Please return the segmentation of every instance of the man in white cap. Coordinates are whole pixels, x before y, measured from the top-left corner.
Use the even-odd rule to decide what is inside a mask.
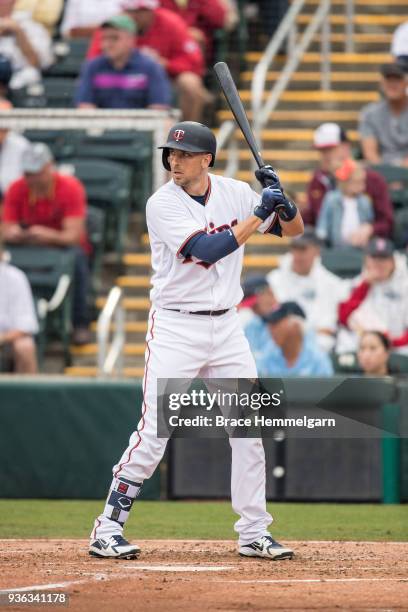
[[[6,242],[31,245],[75,248],[76,258],[74,285],[74,310],[73,315],[74,343],[83,344],[89,341],[87,306],[88,276],[89,276],[87,255],[91,252],[85,229],[86,211],[87,207],[85,190],[79,180],[72,176],[66,176],[57,172],[54,166],[52,155],[48,147],[41,142],[30,145],[23,155],[23,166],[24,176],[13,183],[5,193],[3,216],[3,236]]]
[[[323,123],[314,131],[314,148],[319,152],[320,158],[319,166],[315,171],[307,188],[307,208],[301,212],[306,224],[315,226],[324,197],[327,192],[336,188],[335,172],[346,160],[352,156],[351,146],[345,131],[337,123]],[[385,237],[391,236],[393,225],[393,208],[385,179],[377,172],[368,167],[365,169],[366,175],[365,192],[370,199],[374,210],[374,222],[371,230],[373,235]],[[366,242],[371,236],[364,236],[361,242]]]

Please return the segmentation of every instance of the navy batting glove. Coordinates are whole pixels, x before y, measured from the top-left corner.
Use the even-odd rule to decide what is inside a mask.
[[[267,187],[262,192],[262,196],[261,203],[254,210],[254,215],[264,221],[277,209],[277,206],[283,206],[286,199],[282,192],[280,188],[274,187]]]
[[[270,164],[262,167],[255,171],[256,178],[264,188],[271,186],[281,188],[280,181],[278,176]]]

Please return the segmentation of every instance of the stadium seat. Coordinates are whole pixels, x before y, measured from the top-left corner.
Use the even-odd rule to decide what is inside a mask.
[[[69,349],[71,329],[72,307],[72,282],[74,271],[74,250],[67,248],[56,248],[34,247],[8,245],[7,250],[10,256],[10,263],[24,271],[30,283],[37,306],[37,310],[40,314],[40,331],[37,342],[40,364],[47,340],[50,335],[58,337],[62,341],[63,345],[65,364],[70,366],[70,354]]]
[[[394,216],[394,231],[393,238],[395,245],[397,249],[405,249],[408,245],[408,207],[406,208],[395,211]]]
[[[101,287],[101,274],[102,258],[105,246],[105,220],[106,216],[104,210],[92,206],[88,206],[87,213],[87,227],[88,239],[92,246],[92,253],[90,259],[91,285],[94,296],[95,298]]]
[[[42,83],[38,83],[19,90],[12,91],[12,102],[15,107],[22,108],[74,108],[74,97],[76,85],[76,79],[63,78],[52,77],[54,78],[44,78]]]
[[[99,158],[108,159],[129,165],[132,172],[132,204],[137,206],[143,212],[147,200],[151,193],[152,187],[152,141],[151,134],[146,132],[118,130],[77,132],[77,139],[75,143],[76,157]]]
[[[123,253],[124,243],[128,228],[131,191],[131,171],[126,165],[116,162],[101,159],[73,158],[60,165],[59,170],[63,173],[75,175],[85,186],[89,204],[103,210],[106,214],[105,237],[107,247],[117,252],[119,262]]]
[[[72,157],[75,156],[77,135],[77,131],[73,130],[39,130],[26,130],[23,135],[32,142],[42,142],[48,145],[52,152],[56,160]]]
[[[382,174],[387,182],[390,192],[391,200],[396,208],[408,207],[408,168],[383,164],[373,166],[373,169]]]
[[[68,41],[64,40],[59,40],[54,42],[53,49],[56,60],[54,64],[46,71],[44,73],[44,77],[77,77],[80,72],[82,64],[85,59],[86,54],[89,44],[89,38],[80,38],[78,39],[73,39]]]
[[[337,247],[322,249],[321,256],[323,265],[335,274],[343,278],[351,278],[359,274],[361,271],[363,260],[363,254],[361,250],[353,247]]]
[[[352,352],[350,353],[336,354],[332,354],[331,357],[334,369],[336,374],[361,374],[362,371],[358,363],[357,353]],[[390,356],[389,363],[389,369],[392,375],[408,375],[408,355],[393,352]]]

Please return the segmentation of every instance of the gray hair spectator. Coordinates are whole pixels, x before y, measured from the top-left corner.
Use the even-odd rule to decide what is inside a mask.
[[[9,59],[12,65],[13,73],[10,83],[10,89],[18,89],[39,82],[41,78],[41,71],[47,68],[52,64],[53,58],[51,39],[50,35],[44,27],[33,20],[29,13],[21,11],[14,11],[15,0],[3,0],[0,4],[0,53]]]
[[[317,341],[320,347],[326,351],[330,351],[334,347],[337,328],[337,312],[338,304],[347,296],[348,284],[323,266],[320,255],[321,243],[313,227],[306,226],[303,235],[292,239],[289,253],[280,258],[280,266],[267,275],[267,279],[278,302],[294,301],[302,308],[306,316],[307,327],[315,332]]]
[[[302,308],[295,302],[288,301],[283,303],[270,313],[264,317],[267,327],[275,345],[266,350],[257,364],[259,376],[280,376],[284,377],[291,376],[329,376],[333,374],[333,369],[331,361],[327,354],[319,347],[313,334],[305,332],[305,314]]]
[[[91,35],[101,23],[120,13],[121,13],[121,0],[66,0],[63,19],[60,28],[61,34],[65,37],[87,37]]]
[[[149,57],[134,48],[134,38],[136,34],[136,24],[128,15],[115,15],[102,24],[102,45],[103,55],[85,63],[82,70],[76,97],[76,103],[81,108],[94,108],[139,109],[143,108],[158,109],[165,109],[170,107],[171,99],[171,90],[169,80],[162,66]]]
[[[364,158],[371,164],[378,164],[382,163],[401,166],[408,166],[408,75],[400,64],[396,63],[384,64],[381,69],[381,89],[385,97],[381,101],[367,105],[362,110],[360,118],[359,130]]]
[[[335,189],[337,184],[335,173],[347,159],[351,158],[352,154],[351,146],[345,131],[337,123],[323,123],[314,131],[314,147],[318,152],[320,156],[319,166],[315,171],[307,188],[307,205],[302,214],[305,223],[314,226],[317,221],[324,197],[330,191]],[[364,192],[368,195],[372,203],[374,214],[373,231],[374,235],[390,237],[392,232],[394,215],[387,184],[383,176],[367,166],[365,170],[366,178]]]
[[[357,350],[359,334],[367,330],[376,330],[385,333],[389,336],[393,349],[399,352],[408,353],[408,269],[405,255],[396,252],[392,242],[383,238],[373,237],[367,245],[362,273],[354,280],[348,298],[339,305],[339,321],[343,328],[339,333],[337,349],[339,353]]]
[[[38,331],[38,324],[36,316],[34,303],[30,286],[26,277],[22,271],[6,262],[3,257],[3,250],[2,241],[0,235],[0,357],[8,357],[10,352],[13,363],[13,372],[20,374],[36,374],[37,368],[36,345],[33,337]]]

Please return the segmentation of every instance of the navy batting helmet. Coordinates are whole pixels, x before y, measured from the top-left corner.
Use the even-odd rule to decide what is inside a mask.
[[[216,151],[216,140],[214,135],[210,129],[201,123],[190,121],[184,121],[176,124],[171,128],[168,137],[167,142],[159,148],[163,149],[162,159],[164,168],[170,172],[170,166],[168,161],[169,149],[175,149],[192,152],[197,152],[210,153],[212,156],[210,167],[214,166]]]

